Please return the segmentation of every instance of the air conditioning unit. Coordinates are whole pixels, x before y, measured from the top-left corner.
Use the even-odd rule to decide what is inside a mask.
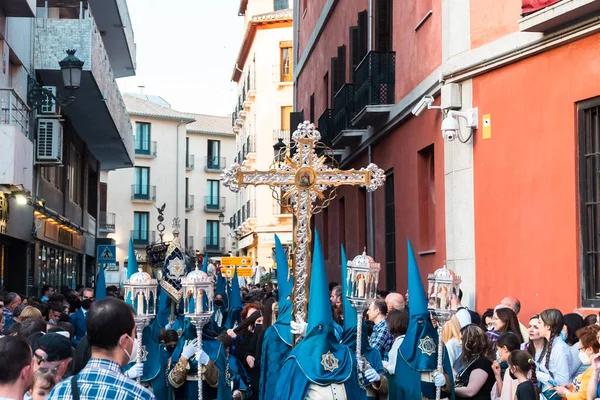
[[[36,144],[37,156],[37,164],[62,164],[63,142],[63,128],[61,122],[57,119],[38,119],[37,126],[37,140]]]
[[[57,105],[55,99],[51,99],[49,104],[43,104],[40,109],[40,113],[43,114],[49,114],[54,115],[58,114],[59,110],[57,109]],[[52,92],[53,96],[56,97],[57,89],[55,86],[43,86],[42,88],[51,92]]]

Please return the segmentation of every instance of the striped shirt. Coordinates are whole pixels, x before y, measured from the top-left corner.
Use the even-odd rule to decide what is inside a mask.
[[[81,400],[104,399],[124,400],[131,399],[154,400],[155,398],[152,393],[124,375],[121,368],[116,362],[105,359],[91,358],[86,366],[77,376],[77,386],[79,390]],[[48,396],[47,400],[60,400],[72,398],[71,387],[71,376],[55,386]]]

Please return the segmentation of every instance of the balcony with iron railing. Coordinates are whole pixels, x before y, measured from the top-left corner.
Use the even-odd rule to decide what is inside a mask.
[[[226,201],[225,197],[213,196],[205,196],[204,209],[205,212],[213,212],[218,213],[225,211],[226,206]]]
[[[225,250],[225,238],[223,237],[204,237],[204,252],[218,252],[223,253]]]
[[[136,202],[148,202],[152,203],[156,201],[156,185],[139,185],[133,184],[135,185],[131,185],[131,201]]]
[[[359,144],[363,135],[367,131],[364,128],[351,125],[356,112],[355,107],[355,101],[354,84],[346,83],[339,90],[334,97],[333,104],[334,104],[333,119],[333,135],[332,146],[335,148],[344,148],[347,146],[353,146]]]
[[[29,137],[29,123],[30,109],[26,102],[12,89],[6,88],[0,88],[0,125],[9,125],[15,127],[27,137]]]
[[[205,156],[205,161],[204,168],[205,172],[221,172],[226,166],[226,160],[224,157],[212,156]]]
[[[135,151],[136,157],[143,158],[153,158],[157,157],[157,141],[137,141],[137,135],[134,139]]]
[[[194,195],[187,195],[186,198],[186,202],[185,207],[186,211],[193,211],[195,206]]]
[[[130,236],[133,242],[134,246],[139,247],[144,247],[155,242],[155,231],[145,230],[130,230]]]
[[[189,171],[194,170],[195,166],[195,155],[189,154],[188,154],[186,158],[186,170]]]
[[[333,110],[331,109],[326,109],[318,119],[318,130],[321,136],[321,140],[327,147],[331,146],[332,141],[334,137],[333,126],[333,116],[332,118]]]
[[[396,56],[395,52],[386,52],[370,51],[363,59],[356,68],[355,73],[355,82],[354,91],[355,109],[356,115],[352,121],[352,125],[371,125],[389,114],[395,100],[395,64]]]
[[[115,233],[116,229],[116,214],[111,212],[100,212],[100,217],[98,221],[98,228],[101,233]]]

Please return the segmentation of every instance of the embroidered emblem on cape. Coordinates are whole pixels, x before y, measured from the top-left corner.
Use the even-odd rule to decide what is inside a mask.
[[[426,337],[420,340],[419,343],[418,347],[422,352],[424,354],[429,356],[433,355],[436,351],[436,346],[434,341],[431,337],[427,336]]]
[[[169,272],[169,276],[170,278],[179,279],[185,275],[186,267],[185,261],[179,258],[173,258],[169,263],[167,268]]]
[[[327,353],[322,355],[322,359],[321,364],[323,366],[326,371],[333,372],[337,369],[339,368],[339,361],[331,352],[327,352]]]

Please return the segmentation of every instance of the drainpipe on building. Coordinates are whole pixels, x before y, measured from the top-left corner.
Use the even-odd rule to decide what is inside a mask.
[[[374,193],[370,191],[367,191],[368,195],[368,241],[369,239],[368,248],[368,253],[373,257],[375,257],[374,248],[375,243],[374,236]],[[368,164],[371,164],[373,162],[372,157],[372,148],[370,144],[368,147]]]
[[[367,52],[368,52],[372,51],[373,47],[372,43],[373,41],[373,33],[372,35],[373,27],[373,0],[369,0],[368,7],[368,39],[367,43],[368,47]]]
[[[176,190],[175,194],[176,194],[175,217],[179,219],[179,156],[180,152],[179,139],[179,127],[184,124],[184,120],[180,120],[180,122],[177,126],[176,131],[176,158],[177,162],[175,163],[176,167]],[[187,163],[187,160],[184,161]]]

